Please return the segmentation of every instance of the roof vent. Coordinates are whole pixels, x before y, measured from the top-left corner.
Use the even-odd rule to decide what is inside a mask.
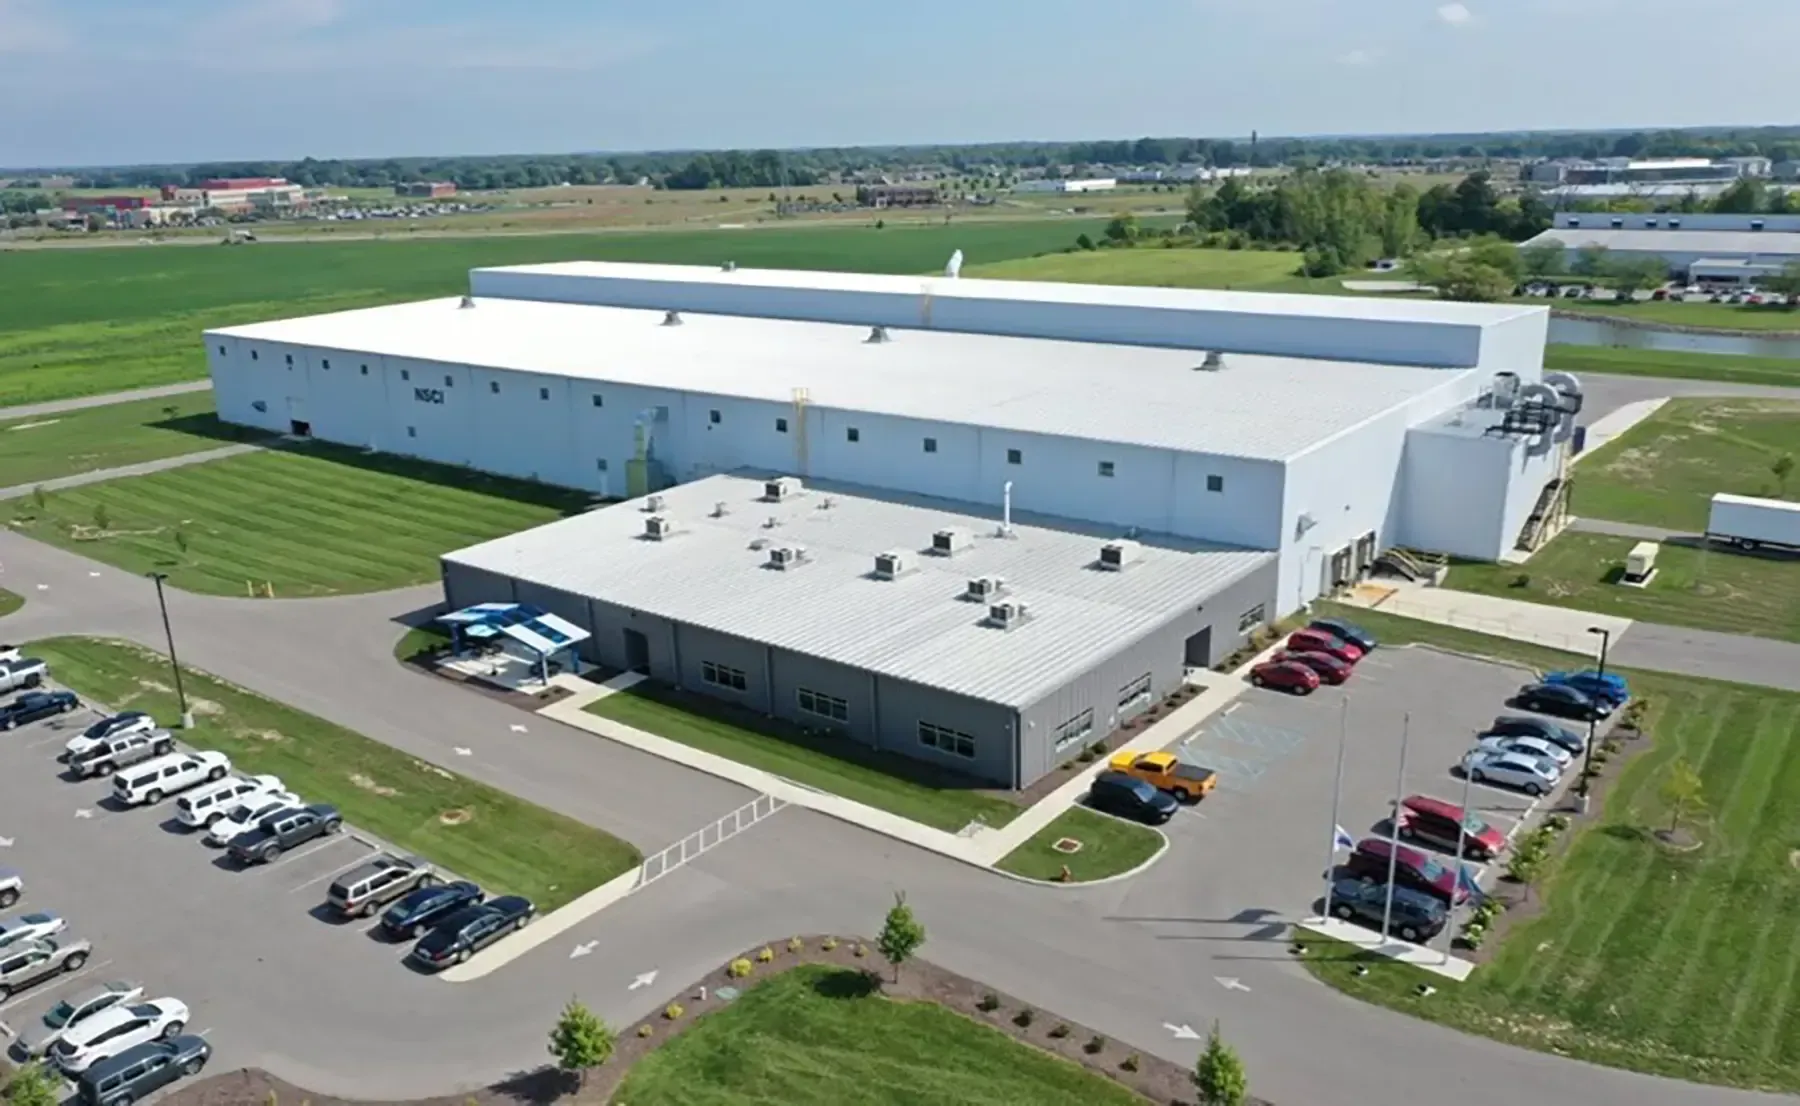
[[[768,516],[763,525],[763,529],[773,529],[778,528],[781,524],[781,520],[775,516]]]
[[[952,556],[969,548],[972,543],[972,537],[967,530],[952,527],[940,530],[933,534],[930,551],[941,556]]]
[[[894,580],[905,573],[907,565],[905,554],[897,551],[891,551],[878,554],[875,558],[873,574],[880,580]]]
[[[967,599],[987,603],[997,598],[1006,592],[1006,583],[1003,578],[996,576],[985,576],[969,579],[963,596]]]
[[[1024,603],[1009,600],[993,604],[989,607],[987,620],[991,625],[1004,629],[1011,629],[1023,623],[1027,619],[1028,609]]]
[[[459,309],[469,309],[476,307],[476,301],[472,295],[463,295],[459,303]]]
[[[643,510],[652,514],[662,512],[665,508],[666,502],[663,496],[659,495],[651,495],[646,498]]]
[[[649,539],[660,541],[672,536],[678,529],[674,519],[668,516],[659,514],[652,514],[645,519],[644,536]]]
[[[822,498],[818,505],[818,509],[823,510],[829,510],[835,507],[835,501],[830,495]]]
[[[674,327],[683,325],[684,320],[679,312],[674,310],[666,311],[661,325],[667,327]]]
[[[1103,544],[1100,551],[1099,564],[1101,568],[1118,572],[1142,557],[1142,547],[1140,543],[1130,540],[1116,540]]]
[[[798,477],[783,476],[766,481],[764,487],[764,500],[771,502],[782,502],[799,496],[804,490],[804,485]]]
[[[1214,372],[1221,371],[1225,366],[1222,353],[1216,349],[1206,353],[1201,364],[1197,367],[1197,371],[1205,371]]]
[[[729,512],[728,506],[725,501],[717,501],[711,513],[711,517],[718,518],[726,516]]]
[[[797,545],[780,545],[771,547],[768,552],[767,566],[772,568],[786,570],[796,567],[809,559],[805,549]]]
[[[891,341],[889,333],[885,326],[873,326],[866,341],[870,344],[881,344]]]
[[[729,272],[735,272],[737,268],[737,265],[735,261],[726,261],[722,267],[722,271]]]

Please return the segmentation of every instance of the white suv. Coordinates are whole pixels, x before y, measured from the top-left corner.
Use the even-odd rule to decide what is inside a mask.
[[[280,792],[283,788],[282,780],[272,774],[253,777],[234,776],[208,785],[183,796],[176,801],[177,820],[184,825],[193,828],[209,827],[223,817],[241,802],[251,802],[266,794]]]
[[[159,1039],[172,1039],[180,1035],[188,1021],[189,1011],[185,1003],[173,998],[160,998],[146,1002],[110,1008],[77,1025],[52,1046],[50,1052],[56,1065],[64,1072],[72,1075],[84,1071],[98,1061],[117,1055],[135,1046]]]
[[[172,753],[120,771],[114,778],[114,799],[126,805],[156,804],[167,796],[186,790],[203,782],[222,780],[230,770],[230,761],[224,754],[211,751]]]
[[[257,827],[263,818],[303,805],[299,796],[291,792],[279,791],[261,795],[251,796],[210,824],[204,840],[206,844],[219,847],[227,845],[234,838]]]

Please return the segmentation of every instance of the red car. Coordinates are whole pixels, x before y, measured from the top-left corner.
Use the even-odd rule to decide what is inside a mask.
[[[1324,683],[1335,685],[1344,683],[1354,671],[1351,665],[1328,654],[1320,652],[1297,652],[1290,650],[1283,650],[1270,658],[1273,663],[1296,663],[1312,669]]]
[[[1463,857],[1480,861],[1492,860],[1506,847],[1506,838],[1500,831],[1458,805],[1434,797],[1413,794],[1402,800],[1399,815],[1398,833],[1403,840],[1425,844],[1454,854],[1460,837]]]
[[[1284,647],[1290,652],[1313,652],[1322,653],[1349,664],[1353,664],[1363,656],[1362,650],[1332,635],[1314,630],[1302,630],[1291,634]]]
[[[1308,666],[1292,662],[1270,661],[1253,667],[1250,677],[1252,684],[1259,687],[1270,687],[1287,691],[1299,695],[1309,694],[1320,686],[1321,681],[1317,672]]]
[[[1459,880],[1452,866],[1421,850],[1400,845],[1393,867],[1395,884],[1425,893],[1448,905],[1462,905],[1469,896],[1469,883]],[[1370,837],[1358,842],[1345,867],[1348,874],[1364,881],[1386,885],[1393,847],[1388,838]]]

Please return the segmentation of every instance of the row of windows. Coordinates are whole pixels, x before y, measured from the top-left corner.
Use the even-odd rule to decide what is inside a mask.
[[[835,722],[848,722],[848,705],[847,700],[804,688],[797,688],[797,703],[799,711]]]
[[[972,760],[976,754],[976,743],[973,735],[920,720],[918,724],[918,737],[922,745],[947,753]]]
[[[703,682],[715,686],[737,691],[747,691],[747,674],[741,670],[707,661],[701,664],[701,675]]]
[[[1267,621],[1266,606],[1262,603],[1241,614],[1238,628],[1240,633],[1247,631]]]
[[[1094,712],[1091,707],[1056,727],[1055,749],[1060,752],[1074,744],[1082,741],[1092,732],[1094,724]]]
[[[1121,713],[1129,712],[1149,703],[1152,693],[1152,675],[1148,672],[1119,689],[1118,707]]]

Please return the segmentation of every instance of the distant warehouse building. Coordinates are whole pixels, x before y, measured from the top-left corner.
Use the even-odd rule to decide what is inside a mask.
[[[1571,264],[1586,250],[1603,249],[1613,255],[1652,255],[1664,260],[1674,278],[1697,283],[1730,285],[1751,284],[1777,274],[1800,258],[1800,215],[1702,214],[1624,214],[1604,213],[1559,213],[1554,226],[1525,243],[1524,247],[1555,245],[1564,249]]]
[[[929,185],[876,184],[857,187],[857,201],[860,205],[877,208],[930,206],[941,203],[944,196],[934,187]]]
[[[453,196],[457,193],[457,186],[452,182],[439,182],[422,181],[418,182],[407,182],[393,186],[396,196],[416,198],[443,198]]]

